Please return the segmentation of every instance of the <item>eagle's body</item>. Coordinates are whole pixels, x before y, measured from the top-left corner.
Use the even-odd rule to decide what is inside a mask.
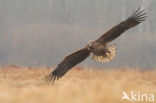
[[[116,47],[114,46],[108,46],[108,48],[106,44],[102,44],[97,41],[92,41],[85,47],[93,54],[92,59],[96,61],[103,62],[107,62],[111,60],[115,57],[116,51]]]
[[[107,50],[106,45],[103,45],[95,41],[91,41],[87,46],[86,48],[91,52],[96,55],[100,56],[104,55]]]
[[[116,52],[116,47],[112,45],[113,46],[110,46],[106,45],[118,37],[127,30],[137,25],[145,20],[147,16],[146,17],[146,12],[143,11],[145,10],[140,10],[140,8],[137,8],[139,9],[133,11],[130,17],[113,27],[101,36],[101,37],[94,41],[92,41],[83,48],[65,57],[61,63],[59,63],[55,70],[49,74],[49,75],[44,78],[44,81],[50,83],[51,81],[53,82],[57,79],[61,78],[63,76],[73,67],[84,60],[92,54],[93,54],[92,59],[99,62],[108,62],[113,59],[114,59]]]

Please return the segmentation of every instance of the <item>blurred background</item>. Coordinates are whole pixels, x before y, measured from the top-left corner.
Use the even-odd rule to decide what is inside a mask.
[[[103,64],[95,62],[89,59],[79,65],[84,66],[92,66],[104,68],[107,67],[112,68],[125,66],[145,68],[152,68],[156,67],[156,28],[155,30],[156,24],[155,20],[156,18],[156,0],[1,0],[0,3],[0,66],[5,65],[12,64],[26,66],[56,66],[66,55],[71,53],[83,47],[87,44],[89,40],[94,40],[96,39],[113,26],[119,23],[124,20],[130,15],[132,11],[140,6],[145,9],[148,13],[148,17],[146,21],[142,24],[130,30],[125,33],[119,38],[112,43],[113,44],[117,45],[117,54],[115,59],[111,62]]]

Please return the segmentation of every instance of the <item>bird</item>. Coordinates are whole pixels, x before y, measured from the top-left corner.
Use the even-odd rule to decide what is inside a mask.
[[[134,27],[139,24],[146,20],[147,16],[147,12],[143,9],[140,7],[136,8],[138,9],[133,10],[129,17],[125,20],[114,26],[102,35],[102,36],[95,40],[91,40],[85,47],[78,50],[77,51],[70,54],[65,57],[57,66],[51,73],[43,78],[43,80],[44,82],[49,84],[50,83],[54,83],[54,82],[62,77],[70,70],[75,66],[83,61],[91,55],[92,55],[92,57],[91,59],[98,62],[102,62],[103,63],[108,62],[114,59],[116,54],[116,46],[114,45],[108,45],[110,42],[117,38],[126,31],[131,28]]]

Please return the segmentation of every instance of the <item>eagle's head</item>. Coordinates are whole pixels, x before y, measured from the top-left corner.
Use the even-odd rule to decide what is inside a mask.
[[[88,46],[91,46],[95,44],[95,41],[93,40],[89,40]]]
[[[86,47],[87,47],[88,50],[91,50],[97,47],[98,43],[96,41],[92,40],[90,40]]]

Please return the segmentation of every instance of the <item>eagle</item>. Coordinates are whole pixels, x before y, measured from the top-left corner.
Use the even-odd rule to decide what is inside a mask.
[[[109,43],[118,37],[122,34],[127,30],[133,27],[134,27],[139,24],[146,20],[147,16],[147,12],[146,14],[145,10],[141,9],[141,7],[135,9],[127,19],[123,21],[116,25],[106,32],[100,37],[97,40],[91,41],[83,48],[67,56],[57,65],[56,69],[52,71],[49,75],[45,76],[43,79],[44,82],[50,84],[48,83],[52,83],[56,80],[57,80],[62,77],[72,68],[76,65],[83,61],[92,54],[92,60],[94,60],[98,62],[104,62],[102,63],[108,62],[114,59],[114,58],[116,54],[116,46],[112,45],[108,45]]]

